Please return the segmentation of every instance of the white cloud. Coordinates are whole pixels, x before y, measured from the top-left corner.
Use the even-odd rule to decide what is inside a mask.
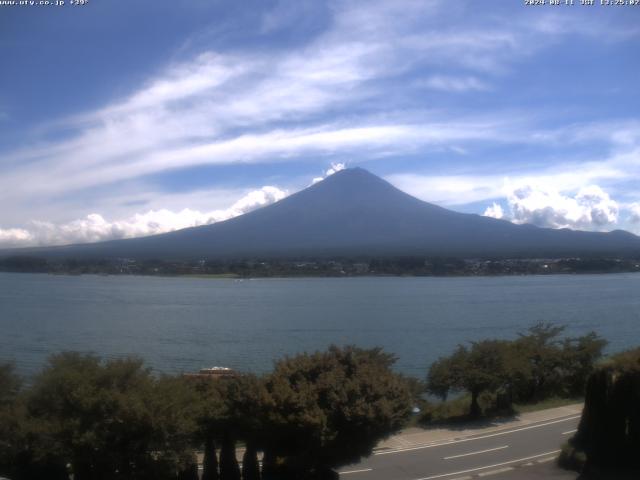
[[[488,31],[474,30],[461,34],[436,25],[439,13],[451,10],[444,2],[379,2],[369,2],[366,9],[354,2],[335,3],[329,8],[333,14],[326,32],[294,49],[244,53],[237,50],[225,53],[210,51],[171,65],[125,97],[92,112],[74,117],[61,125],[67,134],[76,129],[70,139],[45,143],[3,155],[4,165],[20,165],[0,177],[0,191],[14,190],[15,197],[4,200],[16,204],[52,193],[84,188],[195,165],[252,162],[271,162],[302,155],[313,149],[328,154],[343,154],[350,148],[366,147],[369,154],[405,151],[420,145],[454,139],[461,142],[495,138],[497,129],[464,121],[411,121],[385,122],[368,118],[349,118],[348,125],[329,125],[317,116],[328,111],[334,119],[336,109],[347,109],[365,99],[385,103],[387,87],[375,83],[428,64],[437,72],[444,59],[450,67],[475,68],[472,62],[505,64],[515,57],[527,36],[503,23]],[[484,86],[474,75],[463,75],[459,78],[434,74],[430,81],[433,87],[459,90],[480,88]],[[407,141],[406,129],[423,132]],[[379,141],[376,130],[382,130],[383,141]],[[422,32],[427,24],[429,33]]]
[[[545,227],[587,230],[609,230],[615,227],[633,229],[632,224],[640,224],[640,202],[628,204],[618,201],[594,182],[599,180],[614,186],[617,181],[624,181],[637,165],[637,153],[612,156],[604,162],[590,162],[579,165],[568,164],[534,173],[518,172],[507,172],[503,175],[470,174],[462,175],[443,175],[393,174],[385,177],[390,183],[422,200],[456,208],[456,206],[491,201],[490,205],[485,207],[483,215],[495,218],[509,220],[515,223],[530,223]]]
[[[337,172],[345,169],[347,164],[343,163],[332,163],[330,168],[325,172],[324,176],[320,177],[315,177],[312,181],[312,185],[317,183],[323,180]]]
[[[418,83],[418,85],[428,88],[438,90],[454,92],[479,91],[488,90],[489,86],[477,78],[472,76],[461,77],[438,75],[436,76],[432,76]]]
[[[230,58],[218,55],[213,52],[207,52],[199,55],[190,62],[170,66],[161,77],[151,81],[124,101],[116,104],[96,113],[97,118],[112,115],[138,111],[143,109],[162,105],[166,106],[178,101],[198,96],[223,85],[228,81],[246,72],[247,64],[234,64]]]
[[[16,199],[28,196],[65,192],[125,180],[159,172],[199,165],[219,165],[231,163],[251,163],[285,161],[303,153],[316,153],[331,156],[339,152],[344,155],[354,151],[360,154],[383,151],[388,152],[409,152],[421,146],[446,144],[450,142],[495,140],[511,134],[507,126],[480,121],[469,120],[446,123],[439,122],[414,124],[368,125],[357,127],[345,127],[341,125],[328,125],[323,128],[276,130],[261,134],[247,134],[228,139],[151,151],[114,162],[107,162],[75,168],[76,162],[63,161],[46,169],[40,164],[27,163],[23,168],[8,173],[1,178],[4,188],[0,190],[0,198],[7,202],[16,203]],[[128,138],[124,131],[120,144],[124,138]]]
[[[259,189],[251,191],[237,201],[227,209],[208,211],[201,211],[187,208],[177,211],[167,209],[151,210],[133,215],[121,220],[108,221],[99,213],[92,213],[83,218],[60,224],[41,221],[32,221],[25,229],[0,229],[0,247],[16,247],[81,243],[145,236],[163,233],[180,229],[210,224],[226,220],[281,200],[286,196],[287,192],[273,186],[265,186]]]
[[[346,164],[338,162],[339,163],[332,163],[331,167],[325,172],[325,176],[329,176],[340,171],[344,170],[346,168]]]
[[[287,196],[287,192],[273,186],[265,186],[260,189],[252,191],[236,202],[230,208],[223,212],[222,216],[225,219],[237,216],[281,200]],[[220,221],[221,217],[220,217],[215,221]]]
[[[422,200],[443,205],[461,205],[500,197],[503,193],[503,178],[495,175],[432,175],[434,176],[411,174],[394,174],[385,177],[385,179],[400,189]]]
[[[491,206],[487,207],[483,215],[486,216],[498,219],[502,219],[504,217],[504,213],[503,209],[501,205],[495,202],[491,205]]]
[[[445,205],[462,205],[507,197],[516,189],[530,185],[541,186],[551,191],[574,192],[580,190],[584,185],[599,184],[614,185],[618,182],[623,182],[640,175],[640,147],[629,150],[615,151],[611,154],[593,159],[584,159],[580,162],[573,161],[559,162],[549,166],[542,166],[535,170],[520,168],[516,165],[506,167],[502,166],[500,173],[487,174],[484,167],[480,170],[467,167],[468,173],[448,175],[431,175],[411,173],[392,174],[384,178],[399,188],[423,200]],[[494,141],[507,141],[504,137],[500,137],[499,133],[489,134],[486,128],[478,124],[476,128],[482,129],[485,135],[494,135]],[[545,135],[532,139],[532,142],[550,142]],[[592,126],[588,124],[584,127],[591,130]],[[571,127],[569,131],[575,131],[577,127]],[[489,170],[499,170],[496,166]],[[455,141],[452,136],[449,141]]]
[[[484,215],[496,218],[506,218],[517,224],[531,224],[543,227],[556,228],[568,228],[584,230],[603,230],[617,223],[620,208],[617,202],[610,198],[609,194],[596,185],[590,185],[582,188],[574,195],[568,195],[547,187],[527,185],[513,189],[506,198],[509,208],[509,214],[505,215],[500,206],[495,203],[485,211]]]
[[[640,203],[636,202],[634,202],[628,206],[628,208],[630,215],[630,221],[633,223],[640,223]]]
[[[31,245],[33,241],[33,234],[25,229],[17,228],[1,229],[0,227],[0,247],[10,248],[15,247]]]

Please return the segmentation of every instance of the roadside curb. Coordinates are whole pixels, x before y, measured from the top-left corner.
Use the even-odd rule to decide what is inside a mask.
[[[373,451],[373,455],[377,455],[423,448],[459,441],[479,436],[508,431],[513,429],[529,427],[546,422],[552,422],[581,415],[583,404],[573,404],[566,406],[522,414],[512,421],[499,425],[464,430],[447,428],[415,430],[400,433],[380,443]]]

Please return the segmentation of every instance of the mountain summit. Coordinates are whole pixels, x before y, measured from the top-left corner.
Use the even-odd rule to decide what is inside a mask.
[[[555,257],[592,255],[611,256],[640,254],[640,237],[624,232],[601,233],[540,228],[530,225],[518,225],[502,220],[456,212],[422,201],[401,191],[382,179],[361,168],[353,168],[340,171],[321,181],[276,203],[223,222],[148,237],[51,248],[29,249],[29,253],[52,257],[95,258],[112,258],[116,257],[170,259],[225,258],[273,258],[361,256],[392,256],[413,255],[469,257]]]

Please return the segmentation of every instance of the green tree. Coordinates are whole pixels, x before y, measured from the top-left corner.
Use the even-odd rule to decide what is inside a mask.
[[[200,378],[190,379],[190,384],[197,397],[197,407],[198,437],[204,448],[203,469],[202,480],[216,480],[220,478],[217,448],[221,441],[227,415],[227,404],[224,399],[221,383],[227,379]]]
[[[469,415],[475,418],[481,414],[481,409],[478,401],[480,394],[486,391],[494,392],[508,383],[507,360],[508,342],[499,340],[484,340],[477,342],[472,342],[470,348],[460,344],[451,356],[441,358],[431,366],[427,380],[429,392],[444,399],[450,391],[467,391],[471,396]]]
[[[640,478],[640,460],[638,454],[640,450],[640,347],[614,356],[592,373],[587,382],[585,405],[577,433],[571,441],[574,447],[585,453],[587,458],[585,472],[600,471],[602,478]],[[628,470],[628,477],[620,474],[619,470]]]
[[[26,462],[26,436],[24,411],[19,400],[19,395],[22,382],[16,374],[13,363],[0,364],[0,474],[17,479],[20,474],[19,464]]]
[[[22,381],[15,373],[14,364],[1,364],[0,369],[0,475],[4,475],[15,480],[25,480],[35,478],[47,478],[52,480],[67,479],[68,474],[64,463],[49,451],[37,451],[35,447],[39,442],[39,436],[41,429],[37,422],[33,422],[27,413],[22,390],[21,392]]]
[[[37,378],[27,397],[28,414],[40,430],[37,435],[41,449],[70,464],[75,479],[145,478],[160,478],[172,475],[183,468],[182,464],[195,425],[189,417],[191,400],[186,395],[187,390],[180,387],[179,380],[166,378],[157,381],[138,359],[111,360],[103,363],[98,357],[73,353],[63,353],[50,358],[49,364]]]
[[[540,323],[533,326],[515,340],[484,340],[471,343],[469,347],[461,345],[449,356],[442,357],[432,364],[427,375],[428,392],[445,400],[450,392],[466,391],[471,394],[470,416],[477,416],[480,412],[479,397],[484,391],[497,394],[497,407],[508,409],[513,401],[528,402],[541,400],[554,395],[564,397],[582,395],[585,382],[601,355],[606,342],[593,332],[576,338],[561,338],[564,327],[546,323]]]
[[[235,436],[245,442],[245,450],[243,455],[242,480],[257,480],[261,477],[257,455],[260,445],[269,445],[269,440],[265,430],[265,419],[272,404],[271,399],[266,389],[263,379],[253,375],[243,375],[227,382],[226,397],[229,406],[230,422]]]
[[[589,375],[593,370],[605,347],[607,342],[593,332],[579,337],[561,338],[565,327],[546,323],[539,323],[519,335],[519,339],[515,341],[515,347],[519,357],[519,361],[526,360],[524,364],[520,363],[521,374],[518,379],[517,386],[519,400],[527,402],[540,400],[552,396],[578,396],[584,394],[585,383]]]
[[[566,327],[547,323],[538,323],[528,329],[526,333],[520,333],[519,338],[516,342],[518,351],[527,361],[519,387],[518,396],[525,401],[538,401],[555,392],[562,389],[562,376],[561,369],[563,362],[560,335]]]
[[[594,331],[582,336],[563,340],[562,345],[562,364],[564,392],[567,396],[584,396],[586,383],[589,376],[595,369],[596,363],[602,356],[607,341],[598,336]]]
[[[283,457],[290,468],[309,477],[328,475],[331,468],[357,461],[363,456],[369,455],[379,440],[391,434],[403,425],[410,413],[412,404],[411,392],[405,380],[390,369],[396,359],[380,349],[363,350],[352,346],[341,348],[333,346],[326,351],[287,357],[276,364],[274,372],[266,378],[266,386],[273,403],[269,416],[270,446],[278,457]],[[266,451],[265,455],[274,453]]]
[[[15,372],[15,365],[12,363],[0,364],[0,408],[10,405],[15,401],[20,391],[22,385],[22,381],[19,376]]]
[[[460,344],[456,349],[452,355],[441,357],[431,365],[427,376],[427,392],[440,398],[445,401],[450,393],[462,389],[462,377],[468,357],[468,349]]]
[[[168,466],[167,470],[193,469],[194,447],[199,446],[197,440],[198,426],[197,422],[199,410],[198,398],[186,379],[180,376],[171,376],[165,375],[153,381],[152,389],[145,394],[145,401],[151,422],[148,442],[152,461],[159,461],[163,465]],[[144,459],[149,459],[148,451]]]
[[[193,379],[191,384],[199,397],[199,411],[200,439],[204,443],[203,480],[219,479],[239,479],[240,470],[236,457],[236,442],[240,440],[245,442],[242,475],[245,480],[259,478],[259,466],[257,458],[258,446],[264,444],[265,432],[263,419],[267,414],[267,409],[270,404],[270,398],[261,379],[252,375],[243,375],[235,377],[218,379],[208,378]],[[216,457],[216,445],[220,446],[220,462]]]
[[[216,449],[215,440],[212,434],[206,434],[204,442],[203,471],[202,476],[202,480],[219,480],[218,463]]]

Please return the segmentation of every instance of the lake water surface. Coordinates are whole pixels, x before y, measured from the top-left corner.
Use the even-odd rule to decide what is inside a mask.
[[[578,335],[594,330],[610,341],[609,352],[640,345],[640,274],[529,276],[520,277],[255,279],[247,280],[110,276],[62,276],[0,273],[0,361],[14,360],[21,374],[30,375],[40,370],[49,354],[65,350],[91,351],[105,357],[138,354],[156,371],[172,373],[219,365],[260,373],[271,369],[273,360],[286,354],[323,349],[330,344],[354,344],[365,347],[381,346],[398,356],[397,370],[423,378],[431,361],[450,352],[458,343],[485,338],[512,338],[535,322],[546,321],[567,325],[567,334]]]

